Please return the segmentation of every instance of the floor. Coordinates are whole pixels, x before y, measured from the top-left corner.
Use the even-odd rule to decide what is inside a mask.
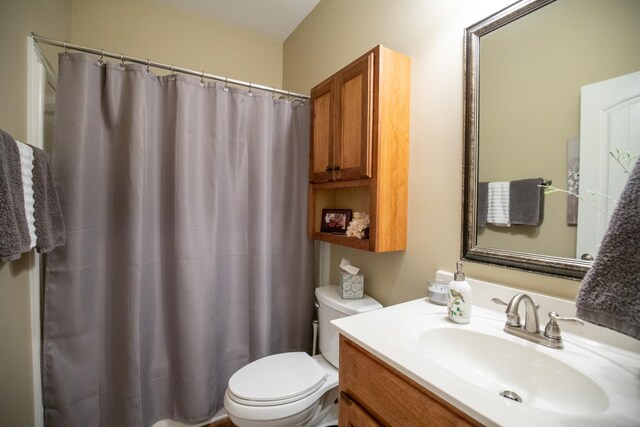
[[[208,424],[202,427],[237,427],[233,424],[229,418],[226,418],[221,420]]]

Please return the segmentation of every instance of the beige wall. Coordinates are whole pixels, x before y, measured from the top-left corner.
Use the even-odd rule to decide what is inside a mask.
[[[410,55],[413,61],[409,227],[409,242],[407,252],[376,255],[332,246],[332,278],[339,258],[345,256],[362,267],[367,277],[367,291],[386,305],[424,296],[427,279],[439,268],[451,270],[459,257],[461,212],[462,108],[462,32],[464,28],[512,2],[508,0],[401,0],[324,0],[284,44],[274,42],[145,0],[126,1],[70,0],[1,0],[0,5],[0,127],[20,139],[26,139],[26,35],[31,31],[61,39],[219,74],[307,93],[311,87],[378,43]],[[22,425],[33,424],[28,275],[31,264],[26,260],[0,265],[0,425]],[[577,282],[468,263],[465,270],[472,276],[556,295],[574,297]]]
[[[282,83],[282,43],[264,38],[257,34],[216,23],[211,20],[165,6],[151,0],[73,0],[71,41],[75,43],[156,61],[266,85],[280,87]]]
[[[640,38],[640,0],[617,0],[612,8],[610,3],[597,0],[564,0],[550,5],[518,22],[482,37],[481,46],[480,165],[479,169],[480,181],[508,181],[517,179],[541,177],[553,180],[553,185],[563,189],[567,189],[567,139],[580,135],[580,94],[581,86],[640,70],[640,56],[637,52]],[[576,249],[576,227],[566,225],[567,195],[556,193],[545,198],[545,222],[539,227],[487,227],[478,237],[479,246],[575,258]],[[580,208],[591,209],[583,203]]]
[[[33,264],[31,256],[23,256],[20,260],[9,263],[0,263],[0,426],[28,426],[34,424],[34,409],[31,332],[29,275]],[[19,140],[26,141],[27,133],[27,45],[29,32],[38,30],[59,38],[68,38],[70,29],[70,0],[1,0],[0,8],[0,127]],[[51,49],[45,51],[50,57]]]
[[[366,279],[366,291],[386,305],[425,296],[427,280],[439,269],[452,270],[460,256],[461,226],[462,152],[463,145],[462,126],[463,55],[462,42],[464,28],[510,4],[511,0],[476,1],[472,0],[410,0],[396,1],[374,0],[323,0],[284,43],[284,86],[292,90],[308,93],[309,89],[378,43],[412,56],[412,70],[408,250],[402,253],[374,254],[335,245],[331,247],[331,278],[336,279],[339,260],[344,256],[363,269]],[[578,287],[578,282],[467,262],[464,269],[470,276],[563,297],[574,298]]]

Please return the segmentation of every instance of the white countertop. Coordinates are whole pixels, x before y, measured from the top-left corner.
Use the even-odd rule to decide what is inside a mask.
[[[429,361],[421,352],[407,344],[403,328],[410,322],[422,317],[429,322],[446,322],[446,306],[432,304],[425,298],[424,298],[370,312],[335,320],[331,323],[339,332],[435,394],[482,423],[488,425],[538,426],[567,425],[593,426],[612,425],[640,425],[640,400],[631,400],[632,404],[621,398],[609,403],[610,410],[601,414],[580,415],[559,413],[516,402],[497,396],[454,376],[447,370]],[[475,305],[476,293],[484,302],[488,295],[495,295],[506,301],[519,290],[469,279],[474,293],[474,304],[470,326],[474,321],[474,317],[495,321],[498,326],[496,334],[503,334],[514,340],[519,340],[529,346],[534,346],[552,357],[558,357],[559,352],[585,348],[605,357],[635,377],[635,384],[631,384],[631,399],[637,399],[640,395],[640,353],[615,347],[569,333],[563,332],[566,350],[551,349],[508,335],[500,330],[505,321],[504,307],[496,306],[495,310]],[[561,301],[527,292],[537,303],[549,305],[560,304],[560,314],[568,317],[574,314],[566,312],[573,302]],[[545,312],[541,308],[540,319],[543,327],[547,320]],[[438,277],[447,279],[448,273],[440,271]],[[460,328],[468,328],[470,325],[454,325]],[[605,335],[614,333],[610,330]]]

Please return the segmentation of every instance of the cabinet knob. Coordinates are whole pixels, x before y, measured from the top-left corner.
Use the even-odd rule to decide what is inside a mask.
[[[333,168],[334,171],[340,170],[340,166],[338,165],[334,165]]]
[[[332,166],[328,165],[327,165],[325,169],[328,173],[329,172],[333,170]]]

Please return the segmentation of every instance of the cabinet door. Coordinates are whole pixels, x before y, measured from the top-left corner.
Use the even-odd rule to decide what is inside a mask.
[[[311,116],[312,120],[311,133],[311,147],[310,182],[323,182],[331,180],[335,174],[332,168],[334,164],[333,154],[334,132],[334,106],[335,101],[334,96],[334,80],[330,79],[324,83],[314,88],[311,92]]]
[[[345,393],[340,393],[339,410],[339,423],[340,427],[377,427],[382,426],[372,417],[361,407],[356,403]]]
[[[445,426],[467,427],[483,425],[450,404],[418,384],[341,334],[339,347],[340,355],[339,371],[341,396],[347,395],[362,408],[369,417],[386,426],[414,426],[418,427]]]
[[[371,177],[372,118],[373,114],[373,87],[374,53],[369,54],[340,72],[337,76],[336,137],[333,150],[334,164],[337,168],[337,179],[354,179]]]

